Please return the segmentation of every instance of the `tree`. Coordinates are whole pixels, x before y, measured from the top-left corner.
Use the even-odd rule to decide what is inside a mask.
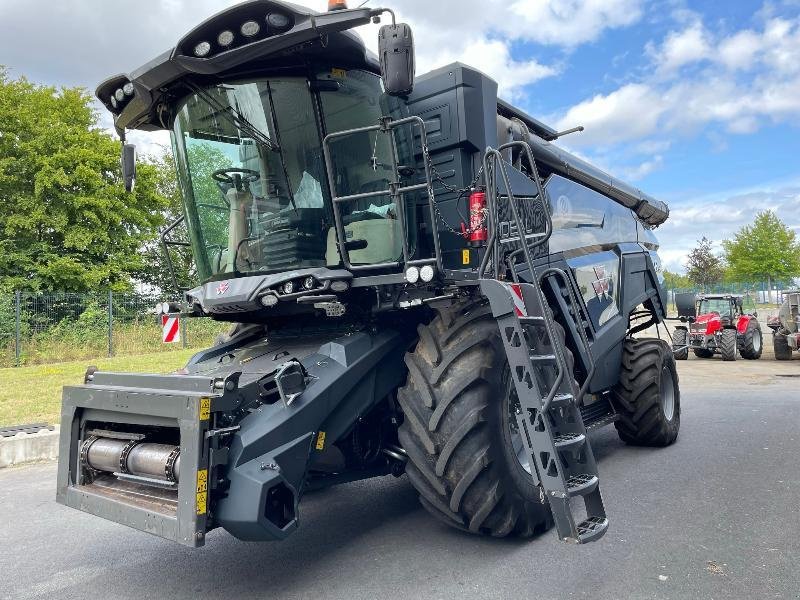
[[[698,245],[688,254],[686,266],[688,279],[693,283],[700,287],[703,292],[709,287],[721,281],[724,275],[724,266],[722,260],[712,252],[712,248],[713,242],[705,237],[698,241]]]
[[[675,273],[665,270],[664,273],[664,285],[668,290],[683,289],[691,287],[692,283],[688,276]]]
[[[98,119],[91,96],[81,88],[56,88],[37,85],[22,78],[14,80],[0,66],[0,289],[82,291],[101,288],[123,290],[131,288],[131,277],[143,270],[145,259],[140,248],[154,238],[163,222],[168,201],[158,190],[159,172],[155,166],[145,163],[139,165],[136,190],[127,195],[121,182],[120,142],[98,127]]]
[[[219,186],[211,176],[216,170],[233,166],[231,159],[210,143],[193,143],[186,148],[192,176],[191,185],[205,247],[218,248],[226,247],[230,212]],[[156,169],[158,191],[168,202],[164,215],[165,224],[171,224],[184,214],[182,194],[178,185],[174,156],[164,147],[162,154],[148,157],[147,161]],[[146,266],[137,275],[137,280],[165,291],[175,292],[166,257],[159,239],[145,245]],[[189,247],[183,246],[173,246],[168,250],[178,284],[185,287],[191,287],[198,284],[196,265]],[[188,230],[185,223],[171,232],[170,239],[177,242],[189,243]]]
[[[757,214],[753,224],[742,227],[734,236],[732,240],[723,241],[726,260],[730,267],[731,274],[741,280],[753,281],[766,280],[771,291],[773,281],[792,278],[800,275],[800,245],[796,238],[796,234],[781,221],[773,211],[769,210]]]

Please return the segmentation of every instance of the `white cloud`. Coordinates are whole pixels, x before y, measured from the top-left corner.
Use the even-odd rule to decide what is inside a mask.
[[[651,158],[632,168],[625,169],[624,174],[625,178],[631,181],[637,181],[658,170],[661,168],[664,162],[663,156],[660,155],[656,155]]]
[[[234,4],[237,0],[140,0],[136,2],[108,2],[104,0],[72,0],[66,3],[48,0],[0,1],[0,22],[8,25],[0,39],[0,62],[12,68],[15,75],[24,75],[35,81],[60,85],[81,85],[93,90],[100,81],[113,74],[131,71],[170,47],[187,31],[207,17]],[[570,49],[598,39],[606,30],[631,25],[641,17],[643,0],[515,0],[509,5],[508,0],[462,0],[454,10],[453,3],[424,0],[389,0],[380,3],[396,10],[399,19],[410,23],[416,31],[419,73],[462,59],[498,80],[502,96],[513,97],[524,87],[559,72],[558,66],[542,64],[533,59],[512,58],[512,45],[517,42],[532,42]],[[377,26],[367,26],[359,29],[368,47],[376,49]],[[292,0],[298,4],[322,11],[326,10],[327,0]]]
[[[569,139],[570,145],[588,146],[605,145],[643,138],[655,132],[666,109],[664,101],[652,87],[646,84],[635,83],[626,85],[606,95],[599,94],[570,108],[565,115],[558,120],[556,128],[562,130],[581,125],[586,126],[586,131]]]
[[[719,193],[709,197],[689,198],[672,202],[670,219],[658,229],[657,234],[663,245],[659,252],[668,270],[682,272],[687,255],[701,237],[705,236],[713,240],[717,251],[721,251],[722,240],[731,238],[742,227],[751,223],[757,213],[766,210],[773,210],[783,222],[800,233],[800,224],[797,217],[800,212],[800,181],[764,185],[763,189]]]
[[[718,53],[717,57],[720,63],[732,70],[749,69],[755,66],[755,61],[756,57],[762,48],[762,37],[756,32],[749,30],[743,30],[721,41],[718,47]]]
[[[599,145],[612,146],[657,135],[690,135],[711,124],[719,124],[732,134],[752,134],[766,123],[795,122],[800,115],[800,19],[772,18],[765,23],[761,31],[743,30],[728,36],[713,36],[695,18],[683,31],[669,34],[661,45],[649,44],[647,51],[653,62],[654,72],[608,93],[593,96],[568,109],[557,121],[558,128],[586,125],[586,133],[569,140],[571,145],[580,146]],[[687,72],[683,68],[690,65],[702,68]]]
[[[702,24],[698,20],[682,31],[670,33],[661,47],[657,49],[651,45],[647,48],[649,54],[654,55],[658,70],[663,73],[669,74],[673,73],[682,67],[703,60],[709,56],[711,49],[707,34]]]

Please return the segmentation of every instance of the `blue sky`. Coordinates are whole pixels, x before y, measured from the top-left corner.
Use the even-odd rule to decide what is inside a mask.
[[[718,242],[749,222],[758,210],[774,209],[789,226],[800,229],[800,0],[457,0],[371,0],[371,6],[388,5],[415,28],[419,73],[458,60],[481,69],[499,82],[502,96],[560,129],[583,124],[587,131],[563,139],[562,145],[670,204],[673,216],[658,232],[667,268],[681,270],[687,252],[703,234]],[[0,41],[0,62],[36,81],[60,85],[82,85],[92,89],[108,75],[133,69],[171,46],[186,31],[206,17],[236,2],[229,0],[66,0],[56,3],[50,0],[0,0],[0,22],[5,26]],[[166,141],[163,136],[139,135],[136,142],[151,148]],[[367,44],[374,49],[377,34],[375,25],[360,30]],[[293,0],[322,11],[326,0]]]

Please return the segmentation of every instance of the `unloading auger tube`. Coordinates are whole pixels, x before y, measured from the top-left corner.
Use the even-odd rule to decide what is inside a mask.
[[[96,471],[133,476],[147,479],[162,480],[166,483],[178,483],[180,468],[180,446],[154,443],[143,443],[136,439],[115,439],[96,436],[91,436],[85,441],[81,450],[81,465]]]
[[[508,131],[514,141],[528,141],[534,158],[552,170],[609,197],[633,211],[642,222],[649,227],[656,227],[664,223],[669,218],[669,208],[665,203],[654,198],[552,144],[530,131],[524,123],[518,119],[510,119],[498,115],[499,129]]]

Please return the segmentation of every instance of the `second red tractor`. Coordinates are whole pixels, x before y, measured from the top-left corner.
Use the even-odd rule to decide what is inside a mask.
[[[687,360],[690,348],[698,358],[710,358],[719,353],[724,361],[735,361],[738,355],[746,359],[760,359],[763,349],[763,336],[753,301],[745,296],[728,294],[710,295],[678,294],[675,299],[682,325],[677,326],[673,334],[673,351],[676,360]],[[746,300],[749,305],[745,308]]]

